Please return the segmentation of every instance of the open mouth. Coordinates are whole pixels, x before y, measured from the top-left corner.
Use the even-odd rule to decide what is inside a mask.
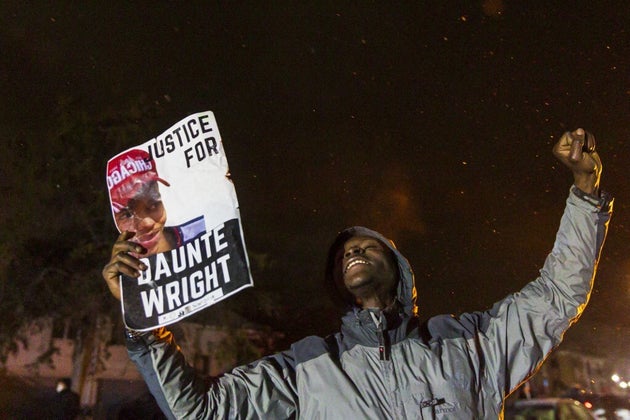
[[[370,262],[360,257],[356,257],[358,258],[351,259],[346,265],[344,269],[344,274],[349,271],[352,267],[363,264],[364,265],[368,265],[371,263]]]
[[[148,247],[148,245],[152,245],[158,236],[159,232],[159,231],[149,232],[137,237],[136,241],[145,247]]]

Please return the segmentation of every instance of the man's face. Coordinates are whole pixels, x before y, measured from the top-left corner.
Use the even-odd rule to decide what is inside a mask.
[[[148,183],[144,186],[128,201],[127,206],[115,214],[115,220],[117,225],[121,231],[126,231],[135,232],[136,234],[131,240],[138,243],[147,249],[147,256],[156,253],[157,246],[162,238],[162,231],[166,222],[166,213],[161,198],[157,181],[153,181]]]
[[[353,236],[345,242],[343,249],[338,256],[344,286],[354,297],[360,297],[368,293],[375,293],[379,294],[388,293],[392,294],[397,283],[397,271],[394,258],[390,249],[378,240],[368,236]]]

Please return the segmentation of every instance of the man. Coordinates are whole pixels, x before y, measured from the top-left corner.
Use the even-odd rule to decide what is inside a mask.
[[[497,418],[502,415],[504,398],[535,372],[545,358],[560,342],[565,331],[580,315],[587,303],[612,209],[611,200],[598,189],[602,165],[592,136],[579,129],[571,133],[565,133],[554,147],[554,155],[573,171],[574,180],[553,249],[542,268],[540,277],[484,312],[437,316],[422,322],[417,318],[416,296],[411,267],[393,244],[378,233],[362,227],[350,228],[339,235],[328,254],[327,277],[349,305],[340,332],[326,338],[308,337],[292,345],[290,349],[228,372],[208,386],[185,361],[166,328],[147,333],[127,332],[128,350],[162,409],[169,418],[261,418],[383,419],[424,418],[430,419]],[[129,235],[123,232],[113,247],[111,261],[103,268],[103,275],[114,296],[119,297],[118,274],[138,276],[145,267],[130,254],[144,251],[137,245],[128,241]]]
[[[142,256],[148,256],[167,251],[180,246],[194,237],[205,232],[205,225],[202,217],[194,219],[180,226],[165,227],[167,215],[161,196],[158,183],[168,187],[170,184],[158,175],[155,162],[147,151],[137,149],[132,149],[122,153],[109,161],[107,169],[107,183],[112,211],[117,228],[122,232],[126,231],[134,233],[132,241],[139,244],[146,250]]]
[[[80,402],[79,395],[72,390],[71,387],[72,382],[70,378],[62,378],[57,381],[56,388],[56,394],[53,409],[54,410],[53,417],[54,419],[63,420],[72,420],[77,418],[80,412]]]

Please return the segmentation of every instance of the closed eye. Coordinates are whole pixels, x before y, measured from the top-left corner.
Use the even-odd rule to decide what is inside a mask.
[[[380,249],[380,250],[384,249],[382,245],[380,243],[376,242],[368,242],[363,245],[363,249]]]

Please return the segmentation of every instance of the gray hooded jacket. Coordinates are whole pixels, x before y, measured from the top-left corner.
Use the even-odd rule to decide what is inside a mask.
[[[341,331],[326,338],[308,337],[292,345],[289,350],[263,358],[249,365],[238,367],[209,384],[201,378],[187,365],[172,336],[165,328],[127,340],[128,350],[161,408],[169,418],[332,419],[492,419],[501,418],[504,398],[535,372],[544,359],[560,342],[565,331],[579,317],[588,301],[612,209],[586,197],[573,187],[569,196],[552,251],[548,256],[538,278],[483,312],[466,313],[459,316],[441,315],[420,323],[416,315],[413,273],[407,261],[389,241],[379,234],[362,227],[352,228],[341,233],[329,255],[334,256],[335,247],[354,234],[369,235],[390,246],[398,261],[400,279],[398,288],[399,312],[385,315],[382,311],[353,308],[343,317]],[[328,266],[329,277],[335,273],[332,261]]]

